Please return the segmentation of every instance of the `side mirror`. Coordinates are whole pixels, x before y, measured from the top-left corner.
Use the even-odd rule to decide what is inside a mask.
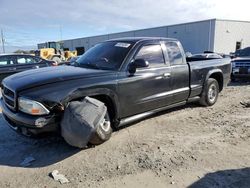
[[[130,63],[129,67],[128,71],[129,69],[129,73],[133,74],[135,73],[137,68],[144,68],[149,66],[149,65],[148,61],[146,61],[143,59],[138,59],[134,60],[134,61]]]

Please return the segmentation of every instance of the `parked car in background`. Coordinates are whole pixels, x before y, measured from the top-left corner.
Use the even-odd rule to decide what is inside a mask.
[[[15,73],[31,69],[35,69],[49,66],[53,66],[58,65],[53,61],[45,60],[39,57],[34,56],[30,55],[18,54],[9,54],[7,55],[0,55],[0,81],[1,81],[6,77]]]
[[[247,48],[236,50],[236,51],[234,55],[236,56],[234,57],[250,57],[250,47],[245,47]]]
[[[236,79],[243,78],[250,78],[250,57],[242,57],[240,58],[236,58],[231,61],[232,63],[232,68],[231,81],[235,81]]]

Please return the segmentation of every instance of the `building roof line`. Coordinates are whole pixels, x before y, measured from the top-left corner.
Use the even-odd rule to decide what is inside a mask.
[[[222,21],[237,22],[250,23],[250,21],[233,20],[221,19],[216,18],[213,18],[204,20],[188,22],[183,23],[168,25],[158,26],[156,27],[146,28],[131,30],[119,32],[110,33],[97,35],[82,37],[67,39],[61,41],[70,41],[82,39],[87,39],[99,37],[107,36],[109,40],[109,36],[112,35],[116,35],[123,34],[131,32],[138,32],[147,30],[152,29],[156,29],[172,27],[184,25],[200,23],[204,22],[213,21]],[[38,44],[42,44],[44,43],[40,43]]]
[[[66,39],[62,41],[75,40],[90,38],[99,37],[112,35],[117,34],[121,34],[131,32],[137,32],[150,29],[154,29],[165,28],[170,27],[183,25],[192,24],[203,22],[212,21],[217,20],[214,18],[212,19],[202,20],[198,21],[188,22],[176,24],[168,25],[158,26],[156,27],[146,28],[131,30],[119,32],[110,33],[98,35],[90,36],[82,37],[71,39]]]
[[[214,20],[219,21],[224,21],[233,22],[237,22],[250,23],[250,21],[244,20],[240,20],[226,19],[219,19],[217,18]]]

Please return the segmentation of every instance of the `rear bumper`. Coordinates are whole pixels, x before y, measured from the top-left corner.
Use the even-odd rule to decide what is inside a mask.
[[[2,111],[3,116],[6,121],[7,121],[9,126],[14,130],[23,132],[23,130],[27,130],[32,133],[37,134],[45,132],[52,132],[57,130],[59,126],[58,127],[59,121],[60,121],[58,116],[54,115],[38,116],[33,116],[19,112],[14,112],[9,109],[4,103],[2,99],[0,100]]]

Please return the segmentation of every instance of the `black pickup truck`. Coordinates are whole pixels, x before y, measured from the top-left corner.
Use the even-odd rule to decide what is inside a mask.
[[[87,96],[97,99],[105,103],[108,110],[105,120],[102,127],[105,137],[98,141],[103,142],[109,138],[113,128],[123,125],[163,110],[185,104],[190,101],[199,100],[202,105],[211,106],[217,101],[218,95],[229,81],[232,68],[231,66],[230,59],[223,59],[192,61],[192,59],[186,59],[183,48],[178,40],[165,38],[124,38],[120,39],[111,40],[98,44],[89,50],[77,60],[75,66],[62,66],[50,68],[45,68],[27,71],[13,75],[3,80],[2,85],[2,111],[5,119],[13,129],[21,131],[24,134],[36,134],[42,132],[58,130],[64,111],[68,103],[72,101],[81,100]]]

